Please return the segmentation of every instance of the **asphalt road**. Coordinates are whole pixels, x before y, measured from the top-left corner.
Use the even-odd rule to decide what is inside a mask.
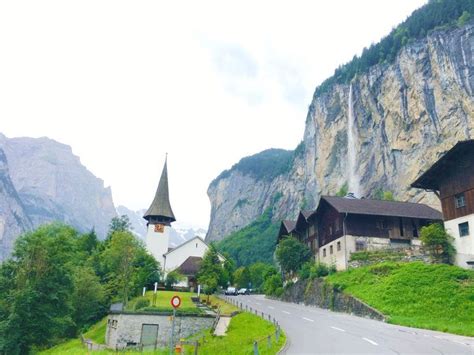
[[[398,326],[341,313],[333,312],[315,307],[283,302],[267,299],[261,295],[229,297],[245,306],[266,314],[277,320],[287,336],[288,342],[283,354],[465,354],[474,355],[474,338],[458,336],[439,332]]]

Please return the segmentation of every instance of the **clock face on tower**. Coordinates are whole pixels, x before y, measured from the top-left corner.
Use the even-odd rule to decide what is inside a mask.
[[[162,224],[155,224],[154,227],[154,232],[159,233],[164,233],[164,228],[166,227]]]

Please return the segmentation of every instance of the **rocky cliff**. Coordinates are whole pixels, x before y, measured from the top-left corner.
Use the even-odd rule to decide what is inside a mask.
[[[2,149],[0,149],[0,262],[8,256],[12,248],[15,238],[20,234],[30,229],[32,225],[30,220],[26,213],[23,205],[11,180],[9,172],[7,159]]]
[[[47,138],[8,138],[0,134],[0,147],[3,151],[6,158],[4,162],[4,170],[9,172],[11,180],[9,198],[4,193],[0,197],[0,203],[22,212],[19,216],[28,216],[18,221],[17,225],[11,224],[8,230],[8,235],[15,236],[28,227],[35,227],[41,224],[53,221],[60,221],[71,225],[82,231],[87,231],[94,227],[99,236],[103,237],[107,234],[108,225],[112,217],[116,216],[110,188],[105,188],[102,180],[96,177],[82,165],[79,158],[72,153],[71,147]],[[0,210],[0,218],[5,219],[7,215],[4,210]],[[10,247],[3,248],[8,252]]]
[[[393,63],[374,65],[365,73],[357,75],[347,84],[334,84],[324,90],[316,90],[307,115],[303,143],[296,151],[290,167],[270,179],[263,179],[238,169],[238,164],[215,180],[207,190],[211,203],[211,220],[207,237],[208,241],[219,240],[250,223],[269,206],[274,205],[274,219],[294,218],[300,208],[315,208],[321,194],[334,194],[347,182],[361,196],[373,196],[377,189],[389,190],[393,192],[396,199],[426,203],[439,208],[439,203],[433,194],[410,188],[411,182],[457,142],[474,136],[474,27],[472,23],[465,26],[433,31],[425,38],[417,40],[401,49]]]

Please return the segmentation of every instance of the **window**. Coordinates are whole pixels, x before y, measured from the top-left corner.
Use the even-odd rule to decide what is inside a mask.
[[[196,248],[198,248],[198,243],[196,243]]]
[[[459,230],[459,234],[461,237],[468,236],[469,234],[469,223],[467,222],[463,222],[465,223],[460,223],[458,226]]]
[[[388,229],[388,223],[386,219],[384,218],[377,221],[377,227],[380,229]]]
[[[334,225],[336,233],[337,231],[338,233],[341,229],[340,226],[340,222],[339,218],[337,218]]]
[[[323,252],[323,257],[326,257],[326,250],[324,247]]]
[[[465,207],[465,198],[464,193],[462,193],[454,196],[455,200],[455,207],[458,208]]]
[[[333,233],[333,227],[331,226],[329,226],[329,234],[332,235]]]
[[[337,242],[337,251],[341,251],[341,242],[339,242],[341,241]]]
[[[333,254],[333,247],[331,244],[330,249],[330,254]]]
[[[362,251],[366,250],[366,243],[363,241],[356,241],[355,247],[356,245],[356,251]]]

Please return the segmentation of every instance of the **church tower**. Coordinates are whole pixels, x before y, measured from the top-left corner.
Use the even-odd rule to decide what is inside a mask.
[[[176,221],[170,204],[169,197],[167,165],[167,159],[166,159],[156,193],[153,201],[143,218],[147,220],[147,225],[146,246],[148,250],[156,259],[162,268],[164,267],[164,254],[168,252],[170,233],[171,223]]]

